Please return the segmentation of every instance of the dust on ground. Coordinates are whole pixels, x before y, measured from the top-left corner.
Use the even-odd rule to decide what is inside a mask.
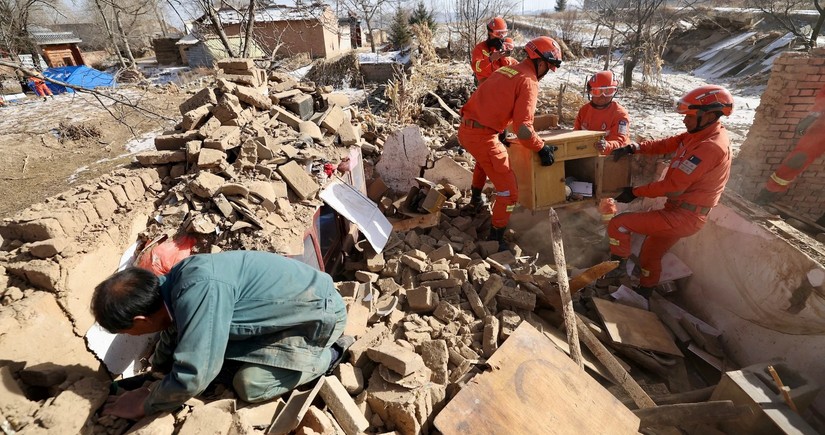
[[[52,99],[28,98],[0,109],[0,206],[0,216],[9,217],[33,204],[64,191],[76,183],[95,178],[129,162],[134,152],[154,145],[146,134],[172,128],[173,123],[103,98],[99,100],[92,94],[59,94]],[[165,88],[124,88],[114,90],[113,95],[120,99],[127,100],[155,113],[172,118],[179,116],[177,107],[188,95]]]

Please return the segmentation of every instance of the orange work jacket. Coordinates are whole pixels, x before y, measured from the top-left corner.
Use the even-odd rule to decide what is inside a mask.
[[[581,107],[575,120],[574,125],[574,130],[581,130],[604,131],[607,145],[603,154],[607,155],[614,150],[626,146],[630,141],[629,125],[630,124],[627,110],[616,101],[612,101],[607,107],[601,108],[597,108],[589,103]]]

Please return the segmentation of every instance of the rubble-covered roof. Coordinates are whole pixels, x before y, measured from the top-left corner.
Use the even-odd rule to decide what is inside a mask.
[[[257,10],[255,14],[255,22],[263,22],[298,21],[307,20],[317,20],[328,6],[323,4],[314,4],[309,6],[297,7],[293,7],[282,5],[273,5]],[[235,10],[229,9],[222,9],[218,14],[223,25],[240,23],[247,18]]]

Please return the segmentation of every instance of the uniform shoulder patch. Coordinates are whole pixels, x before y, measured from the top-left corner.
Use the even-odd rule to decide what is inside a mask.
[[[701,160],[697,155],[692,155],[684,161],[682,161],[678,168],[680,170],[689,175],[696,169],[701,162]]]
[[[628,121],[624,119],[623,119],[618,122],[618,132],[620,135],[624,135],[628,134]]]
[[[498,73],[504,74],[511,78],[520,73],[516,70],[507,66],[503,66],[496,70],[497,74]]]

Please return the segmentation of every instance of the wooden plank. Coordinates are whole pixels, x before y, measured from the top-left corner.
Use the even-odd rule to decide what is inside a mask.
[[[638,348],[679,356],[683,355],[673,340],[666,328],[655,314],[648,311],[611,302],[595,297],[593,301],[599,314],[603,321],[610,337],[616,343]]]
[[[540,138],[546,143],[553,145],[572,140],[593,139],[594,143],[604,136],[604,132],[600,131],[580,130],[552,130],[550,131],[543,131],[538,133]]]
[[[454,121],[460,119],[460,115],[453,110],[444,102],[442,98],[433,92],[428,90],[428,93],[436,99],[439,104],[439,106],[449,114]]]
[[[567,335],[567,340],[570,347],[570,355],[576,364],[581,368],[583,367],[582,359],[578,335],[576,325],[576,315],[573,308],[571,295],[566,268],[566,261],[563,248],[561,226],[559,218],[555,210],[550,209],[549,213],[551,242],[558,275],[559,292],[561,299],[564,323]]]
[[[570,349],[567,343],[565,334],[555,328],[542,318],[536,315],[530,315],[524,319],[542,333],[556,345],[560,349],[569,355]],[[601,376],[606,380],[613,382],[611,375],[603,365],[589,352],[582,352],[584,366]],[[624,365],[625,369],[629,371],[629,366]]]
[[[576,293],[590,283],[595,281],[602,276],[618,267],[619,261],[606,261],[589,268],[569,281],[569,285],[571,294]]]
[[[738,406],[729,400],[719,401],[665,405],[650,408],[646,408],[633,411],[636,416],[640,418],[640,427],[661,426],[678,426],[686,424],[714,423],[738,419],[752,414],[751,409],[747,406]]]
[[[435,425],[444,435],[523,434],[585,434],[604,433],[605,428],[610,428],[610,434],[637,434],[639,420],[624,406],[593,378],[574,364],[569,357],[555,347],[551,342],[528,323],[524,321],[487,362],[492,367],[492,371],[478,375],[459,392],[435,418]]]

